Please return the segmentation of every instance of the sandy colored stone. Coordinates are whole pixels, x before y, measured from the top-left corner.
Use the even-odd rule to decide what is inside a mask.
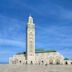
[[[72,72],[72,66],[70,65],[46,65],[48,66],[42,65],[20,65],[6,64],[0,64],[0,72]]]

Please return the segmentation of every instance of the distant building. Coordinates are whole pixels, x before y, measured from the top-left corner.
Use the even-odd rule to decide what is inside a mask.
[[[17,54],[12,57],[9,58],[9,63],[12,64],[72,64],[72,62],[68,60],[65,60],[64,56],[60,54],[60,53],[53,50],[49,51],[46,51],[42,49],[35,50],[35,24],[33,23],[33,19],[30,15],[28,19],[27,27],[26,38],[27,36],[26,43],[26,52],[20,53]]]

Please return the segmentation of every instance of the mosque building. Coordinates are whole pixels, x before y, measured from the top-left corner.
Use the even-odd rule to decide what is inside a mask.
[[[26,52],[21,53],[17,53],[17,54],[12,56],[12,57],[9,58],[9,64],[72,64],[72,61],[67,59],[68,58],[63,58],[65,57],[58,52],[53,50],[46,51],[43,49],[35,49],[35,24],[34,24],[32,16],[29,16],[27,25],[26,36]]]

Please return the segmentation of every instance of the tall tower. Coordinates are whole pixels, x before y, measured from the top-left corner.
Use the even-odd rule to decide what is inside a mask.
[[[33,19],[30,15],[28,19],[27,30],[27,63],[35,63],[35,26],[33,22]]]

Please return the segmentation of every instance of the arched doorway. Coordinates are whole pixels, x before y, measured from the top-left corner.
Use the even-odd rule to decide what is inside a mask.
[[[66,60],[65,64],[68,65],[68,62]]]
[[[44,64],[44,61],[42,59],[41,63]]]
[[[27,60],[26,63],[27,65]]]
[[[55,62],[57,65],[60,64],[60,60],[58,59],[56,59]]]
[[[21,63],[21,59],[19,62]]]
[[[53,64],[53,59],[49,59],[49,64]]]
[[[33,61],[31,61],[31,64],[33,64]]]
[[[72,61],[71,64],[72,66]]]

